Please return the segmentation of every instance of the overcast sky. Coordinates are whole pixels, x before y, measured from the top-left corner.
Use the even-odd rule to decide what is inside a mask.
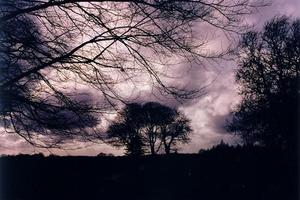
[[[180,152],[198,152],[199,149],[208,148],[219,143],[222,139],[226,142],[231,143],[237,143],[238,139],[227,133],[224,129],[225,120],[229,117],[230,110],[238,103],[239,99],[237,92],[237,87],[234,82],[234,70],[236,66],[235,62],[223,61],[208,69],[196,67],[192,69],[182,81],[193,88],[197,87],[201,87],[209,82],[212,82],[207,89],[207,94],[195,100],[187,102],[183,104],[177,104],[170,100],[169,105],[178,107],[181,110],[191,119],[194,132],[190,143],[181,147]],[[248,23],[256,24],[254,28],[260,30],[265,22],[275,16],[286,15],[292,17],[300,17],[300,0],[273,0],[271,6],[260,9],[258,13],[247,18]],[[0,134],[0,154],[35,153],[41,150],[36,149],[14,135],[10,135]],[[103,144],[80,144],[83,148],[76,150],[53,150],[45,153],[56,153],[66,155],[96,155],[101,152],[108,153],[114,153],[118,155],[122,154],[122,149],[119,150]],[[217,38],[219,43],[222,43],[222,38]]]

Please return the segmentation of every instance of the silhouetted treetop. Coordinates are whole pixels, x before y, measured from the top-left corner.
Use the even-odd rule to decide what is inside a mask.
[[[148,102],[150,103],[140,104],[135,103],[129,104],[121,111],[114,122],[109,127],[107,132],[108,136],[108,143],[118,147],[125,146],[126,154],[131,155],[141,155],[148,152],[152,154],[156,154],[162,151],[161,148],[163,148],[166,154],[170,154],[172,150],[176,150],[176,143],[187,143],[189,140],[189,134],[191,133],[190,122],[184,115],[176,110],[154,102]]]

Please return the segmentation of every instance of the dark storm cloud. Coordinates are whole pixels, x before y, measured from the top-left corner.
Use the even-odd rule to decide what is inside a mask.
[[[61,109],[56,110],[50,110],[54,112],[50,113],[42,109],[35,111],[39,117],[39,119],[48,124],[50,129],[56,127],[62,130],[66,129],[70,129],[81,128],[84,126],[89,127],[93,127],[98,124],[100,119],[94,114],[90,112],[82,112],[79,110]],[[104,99],[96,99],[95,95],[92,91],[86,90],[81,89],[76,91],[68,91],[70,99],[77,104],[85,107],[93,106],[96,104],[100,104],[104,105]],[[36,122],[32,120],[32,130],[35,130]],[[4,127],[4,123],[1,120],[0,127]],[[52,123],[54,127],[50,127]],[[84,124],[79,122],[84,121]],[[28,120],[27,123],[31,123]],[[53,99],[53,103],[54,101],[56,99]],[[30,113],[27,114],[30,115]],[[48,98],[49,99],[52,97]]]

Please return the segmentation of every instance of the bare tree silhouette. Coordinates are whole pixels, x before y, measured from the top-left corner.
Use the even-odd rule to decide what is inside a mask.
[[[244,28],[240,22],[241,16],[251,13],[260,5],[249,0],[227,1],[181,1],[139,0],[120,1],[110,0],[106,1],[98,0],[54,0],[48,1],[8,0],[0,2],[0,49],[1,75],[0,80],[1,102],[1,118],[7,131],[15,132],[31,143],[40,146],[48,146],[76,136],[88,138],[93,135],[90,129],[96,126],[100,113],[106,105],[115,106],[118,101],[127,101],[116,88],[122,84],[129,84],[136,77],[142,75],[147,76],[152,82],[153,87],[157,88],[162,94],[172,95],[179,100],[196,97],[202,88],[189,90],[171,85],[163,81],[162,66],[168,67],[168,61],[175,57],[183,58],[188,61],[206,59],[213,59],[225,54],[226,50],[220,53],[210,53],[203,51],[205,40],[195,40],[192,27],[199,22],[228,32],[238,32]],[[79,94],[70,89],[74,83],[85,85],[97,90],[103,95],[105,105],[90,105],[83,101],[75,100]],[[46,138],[43,142],[40,138]]]
[[[72,95],[64,94],[55,87],[51,78],[46,78],[45,72],[35,72],[23,78],[22,80],[13,82],[5,87],[1,87],[0,93],[1,97],[0,102],[1,109],[0,111],[4,126],[8,132],[13,130],[30,143],[40,147],[56,147],[62,140],[71,138],[76,135],[83,135],[85,127],[91,127],[97,124],[98,119],[93,113],[92,106],[72,99]],[[13,19],[1,25],[1,36],[0,53],[1,71],[0,79],[2,83],[12,79],[29,70],[34,66],[44,62],[39,58],[52,52],[51,47],[45,44],[40,34],[40,30],[30,18],[23,17],[19,19]],[[47,140],[36,139],[36,135],[30,133],[39,133],[40,135],[47,136]]]
[[[164,149],[166,154],[170,154],[173,149],[176,153],[177,151],[176,145],[179,141],[179,143],[187,143],[191,140],[189,136],[192,131],[191,127],[190,126],[190,120],[186,118],[183,114],[177,111],[176,115],[171,122],[172,123],[167,123],[162,126],[161,130],[160,139],[164,145]]]
[[[141,127],[145,130],[141,133],[144,141],[150,148],[150,151],[152,155],[157,153],[160,151],[162,143],[159,139],[161,139],[162,128],[168,125],[173,121],[176,114],[176,110],[173,109],[155,102],[148,102],[143,105],[144,114],[142,117],[144,118],[142,126]]]

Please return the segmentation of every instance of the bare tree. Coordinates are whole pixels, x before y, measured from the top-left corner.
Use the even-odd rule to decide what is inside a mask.
[[[252,13],[259,5],[248,0],[225,1],[227,0],[206,1],[172,0],[78,0],[9,0],[0,2],[0,35],[1,39],[0,50],[1,74],[0,81],[1,103],[1,118],[7,131],[14,131],[32,144],[47,146],[75,136],[86,138],[91,135],[91,128],[97,125],[99,114],[106,105],[115,106],[117,101],[127,100],[116,89],[131,82],[135,83],[134,78],[141,75],[147,76],[153,86],[163,94],[171,95],[178,99],[194,98],[201,89],[188,90],[171,85],[163,80],[164,73],[161,69],[168,66],[168,61],[176,57],[185,59],[189,61],[207,58],[216,58],[226,52],[215,54],[202,51],[206,40],[195,40],[193,28],[199,22],[229,32],[238,32],[242,27],[240,22],[241,16]],[[86,85],[100,92],[103,97],[103,105],[90,105],[83,101],[78,100],[79,93],[73,92],[71,83]],[[41,138],[47,139],[39,143]]]
[[[168,123],[164,123],[161,127],[161,132],[159,136],[162,143],[163,143],[164,149],[166,154],[170,154],[173,150],[177,151],[176,147],[177,143],[188,143],[190,140],[190,134],[192,131],[190,124],[190,120],[187,118],[181,113],[177,111],[176,114],[172,119],[172,121]]]
[[[176,110],[173,109],[167,106],[154,102],[148,102],[143,105],[143,114],[142,118],[144,119],[140,127],[144,130],[141,133],[141,137],[142,137],[145,144],[150,147],[150,152],[152,155],[157,153],[160,151],[162,144],[161,137],[162,128],[167,125],[174,121],[174,119],[176,115]]]

